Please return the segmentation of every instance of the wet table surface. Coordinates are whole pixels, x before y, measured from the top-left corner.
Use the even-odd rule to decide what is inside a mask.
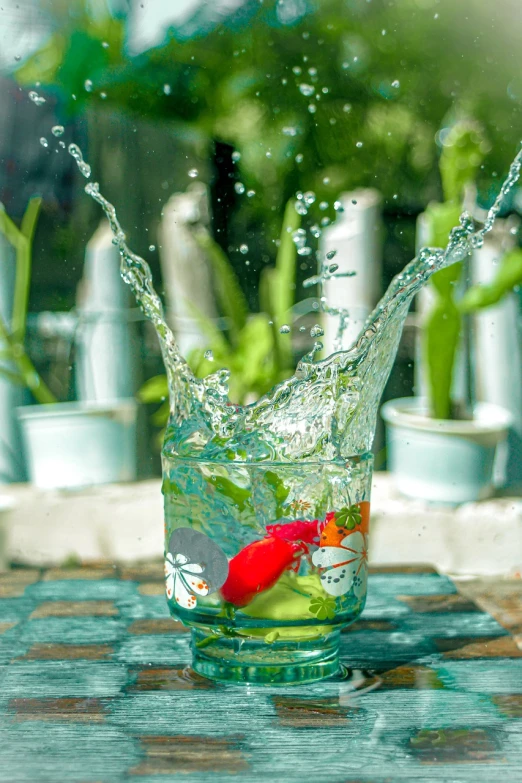
[[[192,781],[301,781],[339,783],[389,783],[404,781],[456,783],[522,779],[522,580],[471,580],[458,585],[428,569],[374,571],[370,579],[368,604],[362,618],[342,635],[342,658],[353,677],[293,688],[219,686],[185,673],[190,658],[188,634],[167,616],[160,562],[133,568],[99,567],[42,571],[16,569],[0,577],[0,781],[97,782],[182,783]]]

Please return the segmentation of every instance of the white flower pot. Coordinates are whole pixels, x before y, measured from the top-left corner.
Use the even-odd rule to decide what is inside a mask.
[[[106,404],[96,403],[62,403],[51,405],[35,405],[19,408],[18,413],[22,426],[31,481],[39,488],[73,488],[97,484],[130,481],[136,478],[136,434],[137,402],[131,398]]]
[[[511,415],[503,408],[487,403],[478,403],[475,408],[473,420],[465,421],[432,419],[427,414],[427,406],[424,400],[411,397],[389,401],[380,410],[387,425],[387,454],[388,464],[397,488],[403,495],[438,503],[455,505],[490,497],[494,490],[493,471],[498,446],[505,441],[511,421]]]

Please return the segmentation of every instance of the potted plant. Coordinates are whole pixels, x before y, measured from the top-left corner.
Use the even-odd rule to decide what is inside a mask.
[[[382,414],[387,426],[388,464],[401,494],[434,502],[455,504],[489,497],[494,491],[493,471],[497,447],[506,439],[512,416],[503,408],[474,400],[472,379],[471,320],[473,314],[498,302],[522,281],[522,250],[514,248],[503,256],[495,277],[490,284],[469,286],[467,262],[455,264],[432,275],[431,287],[433,301],[422,326],[422,368],[425,373],[427,396],[393,400],[383,405]],[[465,189],[474,180],[487,146],[479,126],[472,121],[462,120],[454,125],[445,136],[440,161],[440,171],[445,202],[430,204],[423,216],[424,232],[423,243],[442,247],[446,245],[450,231],[459,221]],[[461,356],[469,379],[464,393],[455,392],[456,364]]]
[[[0,231],[15,250],[16,264],[12,313],[11,320],[0,316],[0,347],[2,360],[7,364],[0,365],[0,374],[11,383],[26,388],[31,394],[36,404],[18,408],[18,417],[21,422],[30,478],[35,485],[42,488],[70,488],[94,484],[131,480],[135,478],[136,403],[133,399],[112,401],[107,403],[73,402],[60,403],[39,374],[25,348],[25,339],[31,268],[32,238],[41,200],[35,198],[30,200],[20,228],[0,209]]]

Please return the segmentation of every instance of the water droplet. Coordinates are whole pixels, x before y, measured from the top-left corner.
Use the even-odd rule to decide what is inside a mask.
[[[163,86],[163,93],[168,96],[169,95],[171,94],[172,90],[171,85],[167,83],[166,82]]]
[[[65,142],[61,140],[58,143],[61,148],[65,148],[66,146]]]
[[[313,77],[315,77],[317,74],[317,68],[313,67],[310,67],[308,70],[308,74]]]
[[[344,207],[341,201],[338,200],[334,202],[334,208],[336,212],[340,212],[338,213],[344,212]]]
[[[104,49],[108,49],[109,47],[109,43],[105,41],[102,42],[102,46]]]
[[[356,199],[352,199],[351,202],[354,206],[355,205],[358,203]]]
[[[47,139],[45,137],[41,137],[39,141],[40,141],[40,143],[44,148],[48,148],[49,144]]]
[[[330,184],[330,178],[326,176],[325,176],[322,181],[324,185],[326,185]]]
[[[323,211],[327,209],[329,205],[328,202],[324,201],[321,201],[319,204],[319,208],[322,212]]]
[[[350,103],[346,103],[343,107],[343,111],[346,113],[350,113],[352,109],[352,105]]]
[[[91,173],[91,169],[90,165],[83,160],[82,152],[79,147],[75,144],[70,144],[68,148],[69,153],[75,160],[81,173],[87,178],[89,178]]]
[[[339,265],[335,263],[328,266],[328,270],[329,274],[333,274],[338,270],[339,266]]]
[[[280,327],[279,332],[282,334],[286,334],[290,333],[291,329],[289,325],[288,324],[284,324]]]
[[[21,60],[21,56],[19,55],[15,55],[14,58],[15,61],[18,62]]]
[[[296,230],[292,233],[292,239],[295,244],[299,247],[305,246],[306,238],[306,230],[301,228]]]
[[[214,361],[214,356],[212,350],[208,350],[204,352],[204,358],[208,361]]]
[[[310,105],[309,103],[308,109],[309,113],[314,114],[316,113],[317,108],[315,104],[311,103]]]
[[[395,200],[399,199],[398,198],[398,194],[393,194],[392,198]]]
[[[437,13],[435,13],[433,18],[436,20],[439,18],[439,14]]]
[[[60,125],[56,125],[51,128],[51,130],[52,134],[56,137],[60,137],[63,135],[64,131],[64,126]]]
[[[244,184],[240,182],[236,182],[234,185],[234,189],[237,194],[242,194],[245,192],[245,188]]]
[[[326,216],[320,219],[322,220],[320,221],[321,225],[322,226],[324,227],[330,224],[331,222],[330,218]]]
[[[107,98],[107,93],[102,91],[101,93],[100,91],[100,97],[103,101],[104,100]]]
[[[355,146],[358,148],[362,148],[363,146],[363,142],[361,141],[357,141]]]
[[[295,157],[295,161],[298,163],[300,163],[303,161],[304,157],[302,153],[298,153]]]
[[[307,256],[311,254],[313,249],[307,246],[303,246],[305,247],[299,247],[297,251],[298,255],[303,256]]]
[[[197,177],[198,177],[199,172],[198,171],[196,168],[193,168],[188,171],[188,176],[193,179]]]
[[[321,92],[324,94],[328,94],[329,90],[329,88],[325,86],[323,86]]]
[[[291,137],[295,137],[297,134],[297,130],[298,129],[293,126],[286,126],[282,128],[282,131],[283,135]]]
[[[249,251],[248,245],[243,243],[243,244],[240,245],[239,249],[242,254],[245,255],[248,253],[248,249]]]
[[[310,332],[310,336],[313,338],[320,337],[324,335],[324,331],[322,327],[318,324],[316,324],[311,328]]]
[[[154,244],[149,245],[149,248],[148,248],[150,252],[154,252],[156,248]]]
[[[509,233],[513,235],[516,235],[518,231],[518,227],[516,226],[510,228]]]
[[[87,78],[84,82],[84,88],[87,92],[91,92],[93,88],[93,84],[92,80],[88,79]]]
[[[313,95],[315,91],[314,87],[305,83],[303,83],[299,85],[299,90],[304,96],[309,97]]]
[[[385,36],[387,32],[386,29],[382,29],[381,31],[381,35],[384,36]]]
[[[306,327],[305,326],[301,326],[300,328],[299,326],[299,332],[304,332],[306,331]]]
[[[301,67],[297,66],[293,66],[292,70],[295,75],[299,75],[303,72],[302,71]]]
[[[294,207],[297,213],[301,215],[306,215],[308,211],[306,206],[302,201],[298,200],[294,203]]]
[[[307,206],[309,206],[315,202],[316,198],[316,194],[312,191],[308,191],[303,194],[303,199]]]
[[[392,81],[391,86],[394,88],[398,88],[400,87],[400,83],[399,80],[395,79],[397,80]]]
[[[326,258],[327,260],[331,260],[336,256],[337,252],[336,248],[335,250],[328,251],[326,254]]]
[[[272,156],[272,152],[269,150],[267,150],[265,154],[265,155],[267,158],[271,158]]]
[[[241,153],[238,151],[233,151],[231,157],[232,161],[236,163],[237,162],[241,159]]]
[[[247,197],[250,198],[251,198],[256,195],[256,191],[252,189],[251,189],[247,191]]]
[[[38,95],[38,93],[34,91],[29,91],[28,95],[31,101],[37,105],[41,105],[45,103],[46,99],[43,97]]]
[[[315,238],[319,238],[321,236],[322,232],[320,228],[317,224],[315,224],[310,227],[310,232]]]

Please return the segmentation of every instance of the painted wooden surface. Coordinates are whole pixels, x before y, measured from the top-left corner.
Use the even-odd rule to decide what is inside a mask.
[[[362,618],[343,634],[343,663],[355,671],[352,678],[293,688],[218,686],[185,672],[190,656],[187,632],[167,616],[160,562],[132,568],[97,567],[74,570],[14,570],[0,578],[0,782],[32,781],[90,783],[176,783],[210,781],[345,783],[394,783],[398,781],[461,783],[522,780],[522,648],[522,600],[509,593],[498,611],[504,627],[474,603],[474,594],[494,612],[493,588],[468,585],[466,595],[459,594],[450,580],[430,571],[384,571],[371,574],[368,604]]]

